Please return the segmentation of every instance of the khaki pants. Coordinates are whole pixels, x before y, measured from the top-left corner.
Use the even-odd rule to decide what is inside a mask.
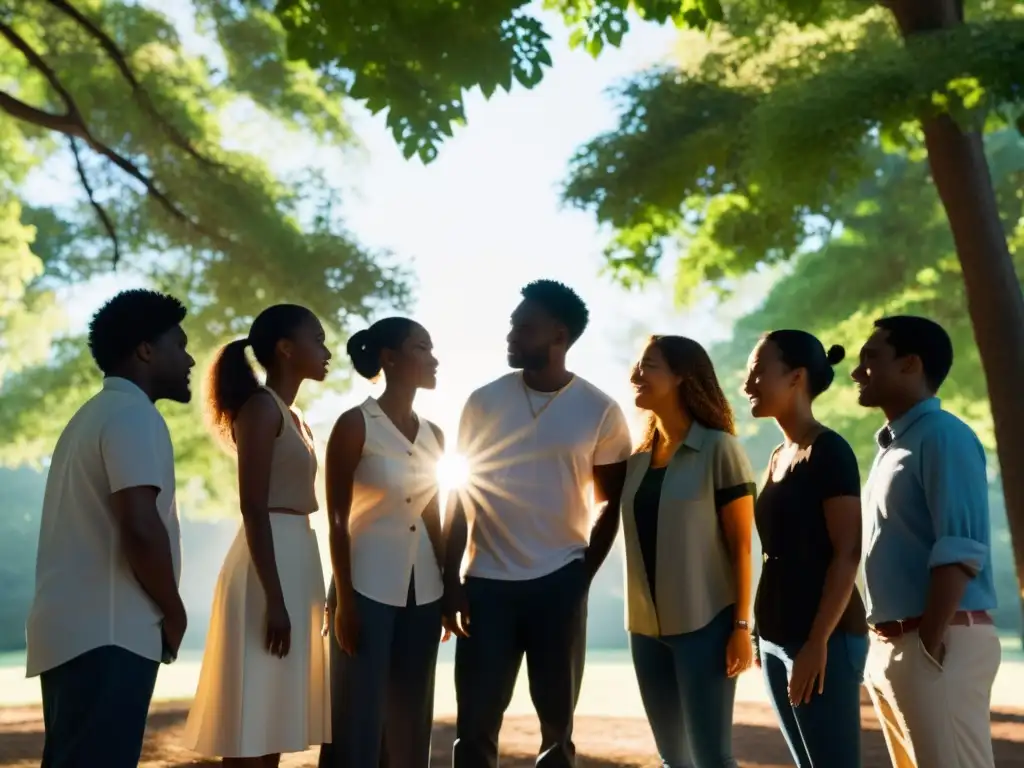
[[[941,665],[927,653],[915,630],[892,641],[885,641],[873,635],[866,670],[865,681],[881,724],[894,768],[994,768],[990,721],[991,691],[1001,658],[1001,648],[995,628],[991,625],[949,626],[945,639],[945,657]]]

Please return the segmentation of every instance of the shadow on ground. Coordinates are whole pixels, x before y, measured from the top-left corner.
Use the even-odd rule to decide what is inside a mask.
[[[652,741],[646,722],[636,719],[580,717],[577,726],[577,743],[580,767],[609,768],[616,766],[652,766],[657,764]],[[748,768],[782,768],[793,764],[769,707],[756,704],[738,704],[736,710],[734,741],[737,760]],[[139,768],[199,768],[219,766],[219,762],[194,758],[177,744],[188,708],[183,703],[156,705],[150,717],[147,741]],[[38,766],[42,745],[42,726],[37,708],[8,712],[0,720],[0,768],[26,768]],[[996,763],[1001,768],[1024,768],[1024,711],[995,711],[992,716]],[[509,717],[502,732],[502,767],[507,768],[527,768],[533,765],[539,741],[538,731],[532,718]],[[878,724],[869,705],[862,708],[864,753],[863,768],[886,768],[890,765]],[[454,723],[441,719],[435,726],[432,764],[438,768],[450,765],[451,746],[454,736]],[[301,754],[289,755],[282,759],[281,768],[316,768],[318,751],[313,749]]]

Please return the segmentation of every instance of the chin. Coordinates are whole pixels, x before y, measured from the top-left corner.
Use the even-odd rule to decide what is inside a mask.
[[[507,363],[511,369],[519,370],[525,368],[525,364],[522,358],[518,354],[508,353],[507,358]]]
[[[875,399],[870,391],[866,389],[862,389],[858,394],[858,404],[863,407],[873,408],[878,405]]]
[[[325,366],[323,369],[317,372],[313,376],[309,377],[314,381],[321,382],[325,381],[329,374],[329,369]]]
[[[750,404],[750,412],[753,417],[758,418],[762,418],[769,417],[771,414],[767,412],[767,408],[766,405],[759,401],[752,401]]]
[[[191,402],[192,398],[192,392],[190,387],[187,384],[184,388],[176,390],[172,394],[168,395],[167,399],[183,404],[187,404]]]
[[[649,394],[646,392],[635,393],[634,402],[636,407],[645,410],[651,410],[651,405],[652,401]]]
[[[420,388],[426,390],[435,390],[437,386],[437,380],[436,376],[429,376],[421,383]]]

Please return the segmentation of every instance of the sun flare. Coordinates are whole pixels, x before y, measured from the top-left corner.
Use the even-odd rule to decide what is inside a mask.
[[[470,473],[468,462],[465,457],[458,454],[445,452],[437,463],[437,479],[442,493],[463,488],[468,482]]]

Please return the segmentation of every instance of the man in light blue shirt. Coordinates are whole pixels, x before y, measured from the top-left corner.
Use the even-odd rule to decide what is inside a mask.
[[[987,479],[984,450],[972,429],[942,408],[936,395],[953,364],[953,351],[949,337],[939,325],[922,317],[898,316],[878,320],[853,373],[862,406],[882,409],[888,422],[877,434],[879,450],[862,494],[870,535],[865,561],[867,615],[873,631],[866,680],[895,768],[994,767],[989,718],[991,691],[1000,661],[1000,645],[989,611],[997,607],[991,564]]]

